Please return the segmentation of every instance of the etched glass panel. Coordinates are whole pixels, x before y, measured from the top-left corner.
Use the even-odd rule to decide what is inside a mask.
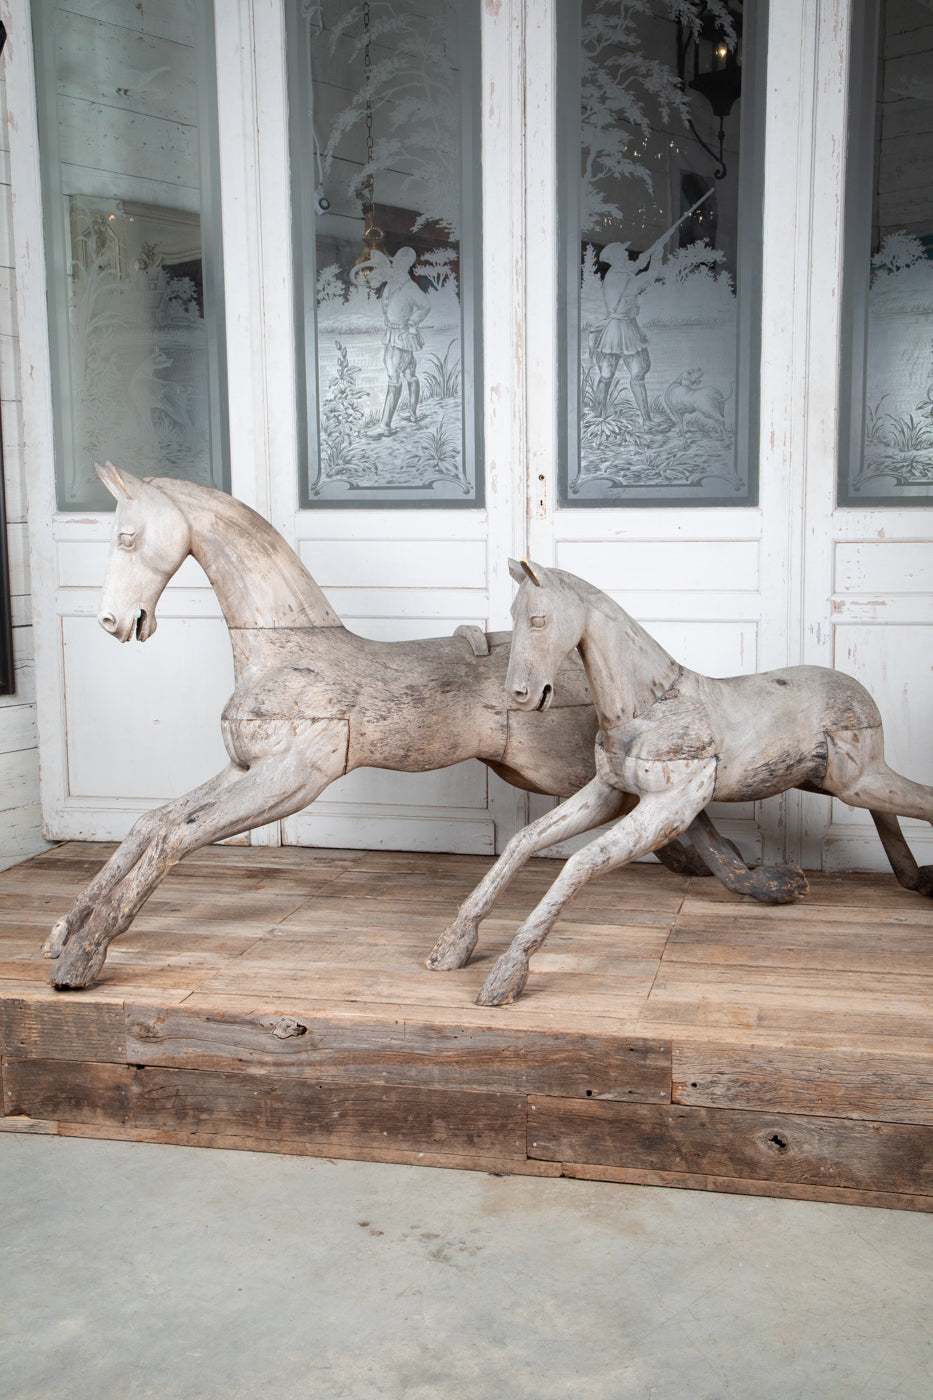
[[[859,7],[853,41],[853,61],[843,345],[849,412],[842,416],[839,499],[841,505],[933,505],[933,10],[918,0],[885,0]]]
[[[212,33],[213,13],[209,0],[172,0],[159,6],[141,6],[130,0],[33,0],[44,187],[59,507],[66,510],[113,505],[92,467],[107,458],[141,475],[179,476],[222,487],[226,484],[220,251],[215,217],[217,165]]]
[[[302,503],[307,506],[477,506],[483,498],[479,443],[481,420],[475,395],[479,379],[479,181],[475,86],[478,51],[476,0],[330,0],[322,5],[292,0],[290,33],[293,139],[292,171],[303,316],[305,372]]]
[[[567,280],[560,306],[568,360],[561,411],[566,443],[560,486],[561,503],[565,505],[752,504],[757,498],[756,458],[761,156],[762,104],[755,73],[761,72],[766,22],[763,3],[690,0],[583,0],[580,7],[567,6],[569,20],[559,59],[560,98],[564,115],[562,262]]]

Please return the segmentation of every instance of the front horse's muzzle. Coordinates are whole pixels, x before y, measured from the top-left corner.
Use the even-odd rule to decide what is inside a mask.
[[[98,621],[102,628],[122,643],[126,643],[134,637],[141,642],[147,640],[156,629],[156,616],[147,609],[141,608],[129,616],[121,623],[113,611],[102,608],[98,615]]]

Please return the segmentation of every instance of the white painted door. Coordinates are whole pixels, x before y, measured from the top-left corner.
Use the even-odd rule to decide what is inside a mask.
[[[561,505],[562,395],[566,390],[565,326],[558,307],[559,139],[558,73],[565,10],[553,0],[511,0],[479,7],[481,176],[483,235],[481,329],[484,505],[466,510],[301,508],[299,491],[302,414],[295,287],[286,67],[286,12],[281,0],[232,0],[217,6],[215,26],[227,366],[230,489],[265,514],[293,543],[347,625],[367,636],[449,635],[460,622],[505,629],[512,590],[505,561],[521,553],[576,571],[609,590],[680,659],[716,675],[811,660],[853,671],[874,690],[888,721],[891,761],[933,781],[933,753],[921,722],[931,678],[923,646],[933,615],[925,557],[929,528],[924,510],[835,508],[843,221],[850,0],[783,0],[768,13],[767,100],[763,116],[762,341],[759,391],[758,504],[737,507]],[[51,836],[119,837],[137,813],[206,777],[224,761],[216,719],[230,685],[229,648],[213,595],[196,566],[187,565],[162,598],[159,634],[145,647],[116,648],[94,621],[110,518],[96,511],[56,512],[53,483],[53,395],[44,312],[46,286],[31,67],[24,1],[8,53],[20,316],[25,360],[24,411],[33,460],[30,497],[45,821]],[[528,814],[528,800],[472,763],[429,775],[353,774],[307,811],[253,837],[257,841],[492,852]],[[803,858],[808,865],[875,864],[879,849],[863,819],[826,801],[795,795],[715,814],[746,852]]]

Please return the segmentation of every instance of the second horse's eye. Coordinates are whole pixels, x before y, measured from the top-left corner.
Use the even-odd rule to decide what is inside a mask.
[[[547,623],[547,619],[546,616],[537,615],[539,616],[531,616],[530,623],[532,628],[539,629],[545,627]]]
[[[134,548],[136,541],[136,532],[119,532],[118,539],[118,543],[119,547],[126,550],[130,550]]]

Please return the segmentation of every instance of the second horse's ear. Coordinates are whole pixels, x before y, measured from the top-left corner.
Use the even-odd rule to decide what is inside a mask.
[[[531,580],[536,586],[543,587],[543,570],[541,566],[535,565],[523,558],[520,562],[520,566],[523,572],[524,576]]]
[[[122,499],[132,499],[135,494],[135,489],[139,484],[138,479],[128,472],[120,470],[108,461],[103,468],[95,462],[95,470],[106,488],[118,501]]]
[[[509,558],[508,563],[509,573],[514,581],[520,584],[524,582],[525,576],[521,564],[517,560]]]

